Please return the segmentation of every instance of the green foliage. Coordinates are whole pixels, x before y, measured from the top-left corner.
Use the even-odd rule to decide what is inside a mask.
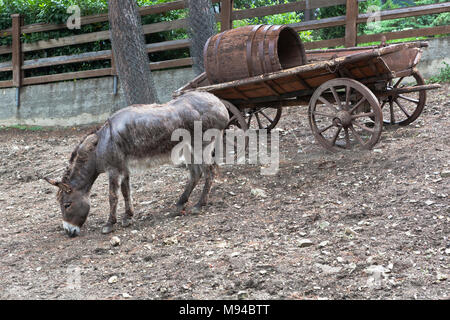
[[[301,22],[303,19],[303,12],[289,12],[287,13],[277,14],[269,16],[252,18],[232,22],[235,28],[244,26],[248,25],[269,24],[277,25],[290,24]],[[276,1],[272,0],[264,0],[242,1],[235,1],[235,9],[251,9],[263,6],[268,6],[278,4],[283,4],[291,2],[295,2],[295,0],[280,0]],[[312,31],[305,31],[299,33],[301,39],[306,42],[308,41],[312,41]]]
[[[428,83],[450,83],[450,64],[449,64],[444,61],[443,63],[444,65],[440,70],[438,75],[430,78],[428,81]]]
[[[446,12],[446,13],[427,15],[422,15],[414,17],[381,21],[377,23],[367,24],[361,24],[362,28],[359,33],[362,34],[370,34],[394,32],[412,29],[417,29],[426,27],[441,26],[450,24],[450,13]],[[366,13],[368,8],[371,6],[376,6],[381,8],[381,10],[386,10],[398,8],[405,6],[416,5],[414,6],[431,4],[441,2],[445,2],[445,0],[418,0],[413,3],[401,2],[401,5],[391,0],[387,0],[384,4],[379,0],[370,0],[362,4],[361,12]]]
[[[42,127],[40,126],[34,126],[18,125],[14,125],[12,126],[0,126],[0,130],[9,130],[14,129],[24,131],[30,131],[34,132],[38,131],[42,131],[46,130]]]

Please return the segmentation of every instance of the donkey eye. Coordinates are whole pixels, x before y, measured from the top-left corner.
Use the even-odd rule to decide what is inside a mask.
[[[65,209],[67,209],[71,207],[72,203],[65,203],[64,206]]]

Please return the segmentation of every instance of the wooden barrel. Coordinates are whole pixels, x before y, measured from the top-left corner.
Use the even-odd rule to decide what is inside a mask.
[[[210,83],[214,84],[237,80],[299,66],[307,63],[304,46],[297,32],[290,27],[279,25],[257,25],[255,26],[247,26],[226,31],[211,37],[207,42],[204,49],[204,62],[206,74]]]

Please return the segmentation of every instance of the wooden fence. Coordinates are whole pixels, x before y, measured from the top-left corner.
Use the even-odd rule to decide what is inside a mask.
[[[21,34],[59,30],[67,28],[66,24],[41,24],[23,25],[23,18],[19,15],[11,15],[12,25],[10,29],[0,31],[0,36],[12,36],[12,46],[0,46],[0,54],[12,54],[12,61],[0,64],[0,72],[12,72],[12,80],[6,81],[0,81],[0,88],[16,87],[68,80],[106,76],[116,76],[114,61],[111,61],[111,67],[100,69],[31,77],[24,77],[24,71],[37,68],[85,62],[104,60],[113,60],[110,50],[73,55],[23,61],[24,53],[54,48],[95,42],[101,40],[109,40],[110,35],[109,31],[102,31],[30,43],[21,43]],[[369,15],[358,12],[358,2],[363,0],[306,0],[289,3],[243,10],[234,10],[233,5],[233,0],[213,0],[213,4],[220,2],[220,12],[216,16],[221,25],[221,31],[233,28],[233,21],[296,11],[302,11],[338,5],[346,5],[346,15],[318,20],[295,23],[289,25],[298,31],[312,30],[338,26],[345,26],[345,37],[304,43],[307,50],[339,46],[351,47],[363,43],[379,41],[383,35],[387,40],[436,35],[450,33],[450,25],[387,33],[385,34],[357,35],[357,25],[368,21]],[[381,11],[380,16],[381,20],[404,18],[446,12],[450,12],[450,2]],[[187,24],[186,18],[156,23],[142,26],[146,35],[160,32],[186,28]],[[139,8],[142,16],[165,13],[174,10],[185,9],[185,0]],[[148,44],[146,49],[149,53],[186,48],[190,48],[190,39],[184,39]],[[189,66],[193,64],[192,58],[184,58],[153,63],[149,64],[152,70]],[[81,25],[85,25],[108,21],[108,14],[81,17]]]

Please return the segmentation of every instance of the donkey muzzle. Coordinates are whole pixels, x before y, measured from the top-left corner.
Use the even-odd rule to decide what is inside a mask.
[[[64,221],[63,223],[63,227],[67,235],[72,238],[78,236],[80,233],[80,228],[69,223]]]

